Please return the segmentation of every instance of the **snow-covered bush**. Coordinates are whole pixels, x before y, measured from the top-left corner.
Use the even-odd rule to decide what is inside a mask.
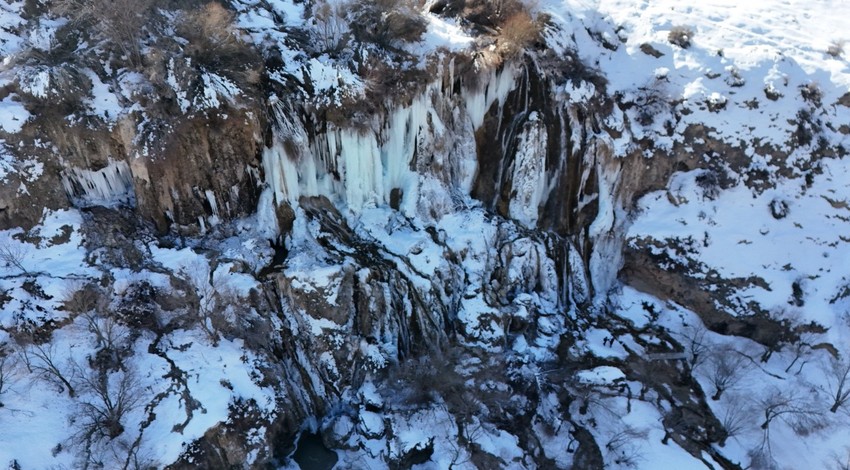
[[[64,117],[80,111],[85,108],[83,102],[90,94],[92,87],[92,80],[77,67],[71,63],[67,63],[55,66],[43,65],[26,66],[19,69],[16,75],[17,84],[25,106],[30,113],[44,119],[48,119],[52,116]]]

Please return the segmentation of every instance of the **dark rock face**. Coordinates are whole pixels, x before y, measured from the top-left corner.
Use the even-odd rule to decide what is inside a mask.
[[[178,226],[196,226],[200,220],[215,217],[223,222],[255,212],[259,195],[262,124],[257,118],[258,112],[233,109],[226,112],[227,116],[196,117],[180,123],[163,139],[161,151],[135,161],[130,157],[139,214],[153,221],[160,230],[166,231],[172,223]]]

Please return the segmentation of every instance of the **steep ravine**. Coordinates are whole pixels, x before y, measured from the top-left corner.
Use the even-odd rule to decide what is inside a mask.
[[[732,394],[725,383],[704,391],[705,336],[715,333],[750,342],[746,351],[721,350],[761,367],[785,348],[835,350],[829,343],[801,344],[803,336],[827,331],[815,322],[795,325],[745,300],[748,289],[772,289],[762,278],[725,276],[698,260],[694,244],[710,245],[707,229],[703,239],[652,239],[629,231],[641,214],[641,199],[662,190],[675,208],[693,202],[670,181],[693,174],[703,202],[738,186],[764,191],[773,175],[750,164],[755,153],[779,166],[779,174],[808,182],[823,175],[817,160],[840,155],[844,148],[818,143],[800,116],[794,145],[788,151],[722,136],[707,124],[679,124],[694,112],[682,98],[655,109],[620,92],[609,92],[609,77],[580,60],[578,51],[547,45],[544,35],[520,52],[501,54],[493,37],[475,44],[476,51],[441,54],[395,92],[336,103],[318,103],[307,68],[301,78],[286,74],[284,59],[268,52],[255,87],[210,110],[188,112],[170,100],[120,119],[70,123],[50,113],[35,115],[2,143],[29,164],[0,185],[0,229],[22,229],[13,237],[44,248],[79,242],[84,273],[57,274],[102,293],[97,312],[114,314],[132,333],[124,350],[161,367],[147,372],[148,391],[166,383],[146,404],[124,461],[128,464],[153,432],[186,439],[166,468],[288,468],[308,446],[336,455],[339,468],[405,468],[429,462],[438,468],[625,468],[639,465],[639,442],[654,440],[711,468],[742,469],[741,459],[724,453],[735,434],[728,417],[715,415],[717,401]],[[91,313],[45,293],[39,283],[54,273],[20,271],[3,279],[20,283],[0,292],[0,307],[13,299],[6,292],[25,291],[38,301],[16,303],[15,324],[2,329],[28,349]],[[203,405],[205,367],[218,367],[223,364],[211,386],[225,395],[226,419],[212,419],[214,407]],[[42,238],[46,216],[64,208],[78,217],[79,234],[71,223]],[[690,327],[690,311],[706,329],[687,337],[673,320]],[[626,40],[609,33],[601,47],[613,53]],[[789,206],[777,198],[769,207],[778,221]],[[805,278],[799,278],[791,302],[803,303]],[[56,321],[40,305],[55,299]],[[836,211],[847,202],[826,199]],[[626,306],[624,290],[639,299]]]
[[[654,168],[658,182],[635,173],[628,160],[613,160],[606,147],[607,135],[598,125],[610,108],[610,99],[601,94],[588,103],[571,103],[555,91],[564,84],[541,76],[541,65],[531,58],[484,75],[474,91],[456,84],[431,87],[411,106],[371,118],[378,131],[337,129],[328,136],[297,129],[299,117],[289,116],[289,125],[275,128],[276,150],[265,150],[266,191],[274,190],[279,237],[286,240],[288,258],[264,283],[267,298],[279,300],[280,329],[270,373],[285,392],[277,406],[280,411],[266,431],[268,458],[284,461],[309,416],[329,446],[347,448],[349,453],[370,452],[376,442],[385,442],[390,454],[377,458],[392,466],[405,467],[414,454],[392,449],[396,428],[405,428],[410,413],[442,402],[454,419],[453,432],[477,465],[508,465],[479,449],[464,429],[471,425],[497,426],[519,437],[526,465],[551,466],[542,448],[535,422],[559,423],[575,412],[570,433],[576,441],[575,464],[585,468],[601,468],[598,446],[584,430],[583,406],[568,371],[602,365],[572,346],[590,326],[602,326],[641,343],[663,333],[637,330],[609,318],[596,290],[590,259],[600,236],[605,250],[618,250],[620,220],[596,228],[601,197],[610,205],[627,206],[639,189],[606,174],[625,175],[649,187],[662,185],[669,173]],[[674,440],[697,457],[725,438],[721,431],[695,435],[690,426],[717,428],[697,382],[680,383],[678,365],[654,366],[634,350],[632,359],[607,363],[633,371],[626,375],[654,391],[639,399],[689,408],[689,417],[665,421]],[[441,186],[447,194],[468,191],[479,200],[492,237],[483,245],[460,247],[449,227],[436,222],[446,214],[467,212],[455,201],[432,200],[423,181]],[[212,431],[175,468],[189,468],[207,460],[237,465],[243,458],[242,446],[221,441],[217,435],[240,439],[231,429],[247,426],[239,416]],[[475,389],[486,384],[503,384],[526,401],[519,408]],[[372,403],[357,391],[388,376],[396,381],[381,388],[391,402]],[[521,370],[531,355],[544,359],[536,367],[558,371],[543,382]],[[306,255],[330,273],[313,279],[296,268]],[[394,235],[419,239],[411,251],[399,253]],[[678,351],[682,348],[668,336],[653,352]],[[423,401],[395,400],[425,386]],[[470,129],[463,114],[481,114],[480,127]],[[383,416],[382,430],[372,429],[368,421],[375,412]],[[450,389],[452,380],[472,381],[468,391]],[[387,167],[398,150],[405,164],[395,171]],[[339,421],[359,423],[352,431],[338,435]],[[465,407],[478,402],[480,416],[471,422]],[[306,138],[296,156],[284,142]],[[426,370],[406,372],[404,364],[421,360]],[[374,218],[377,210],[385,222],[363,224],[361,217]],[[481,100],[469,94],[484,95],[484,112],[469,108]],[[718,454],[712,456],[724,468],[738,468]],[[456,380],[444,376],[459,367],[466,369]],[[438,258],[423,263],[415,256],[422,252]],[[432,379],[449,382],[428,391]],[[474,130],[475,152],[470,155],[468,142]],[[434,440],[421,443],[433,453]],[[616,263],[617,256],[595,255]],[[386,204],[398,210],[371,209]],[[553,410],[549,397],[559,397]],[[478,168],[469,180],[468,168]],[[510,73],[511,86],[502,85]]]

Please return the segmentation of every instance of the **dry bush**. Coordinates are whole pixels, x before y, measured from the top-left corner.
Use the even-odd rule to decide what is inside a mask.
[[[176,31],[186,41],[182,47],[184,55],[191,60],[187,65],[191,70],[187,70],[190,82],[197,82],[194,87],[201,86],[201,75],[206,72],[223,76],[232,81],[240,88],[255,85],[260,82],[263,65],[263,60],[253,45],[243,40],[240,32],[235,25],[235,13],[227,9],[218,2],[209,2],[202,6],[182,13]],[[179,65],[182,61],[174,60]]]
[[[334,53],[340,51],[348,44],[350,33],[348,25],[345,19],[345,11],[346,5],[342,3],[329,3],[325,0],[319,0],[314,7],[313,14],[315,25],[315,30],[317,41],[317,49],[322,52]]]
[[[372,111],[371,107],[379,106],[388,98],[404,101],[412,97],[409,93],[418,91],[420,84],[428,80],[428,72],[415,67],[411,68],[405,67],[401,64],[386,61],[378,57],[372,56],[367,58],[361,66],[359,72],[360,76],[364,78],[366,85],[367,100],[360,105],[367,107],[361,111],[368,113]]]
[[[668,40],[670,43],[685,49],[689,48],[691,46],[694,35],[694,31],[689,27],[681,25],[677,25],[672,28],[668,35]]]
[[[656,78],[638,89],[634,100],[632,104],[636,107],[636,121],[641,125],[646,127],[651,125],[655,122],[657,118],[665,119],[670,116],[672,109],[670,102],[670,96],[666,80]]]
[[[542,30],[542,25],[527,12],[523,10],[513,14],[505,20],[500,29],[498,41],[500,51],[503,56],[510,57],[518,55],[528,46],[539,40]]]
[[[822,102],[823,93],[817,83],[811,82],[800,87],[800,92],[803,99],[812,104],[816,107],[820,107]]]
[[[203,6],[183,13],[178,26],[178,33],[188,41],[183,50],[187,56],[202,63],[206,66],[216,68],[226,68],[233,65],[243,65],[241,59],[256,59],[249,45],[242,40],[238,31],[235,26],[235,13],[216,2],[210,2]]]
[[[84,314],[105,308],[106,297],[104,292],[94,283],[89,283],[85,284],[72,285],[64,295],[63,306],[64,310],[75,315]]]
[[[465,19],[475,24],[485,28],[495,29],[505,24],[507,20],[517,14],[528,11],[527,5],[521,0],[466,0],[462,14]]]
[[[419,4],[416,0],[357,0],[351,5],[352,19],[350,27],[355,37],[361,42],[374,44],[385,49],[395,49],[402,43],[419,41],[427,28],[427,23],[418,10]]]
[[[141,42],[143,30],[151,19],[155,0],[55,0],[53,8],[54,12],[60,15],[69,17],[73,25],[77,26],[82,31],[89,31],[103,39],[107,45],[116,45],[131,65],[136,66],[142,65]]]
[[[826,53],[830,56],[837,59],[841,57],[844,53],[844,49],[845,41],[841,40],[837,40],[832,42],[828,47]]]

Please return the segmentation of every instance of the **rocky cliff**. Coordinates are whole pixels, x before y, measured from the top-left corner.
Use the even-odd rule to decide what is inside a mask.
[[[19,469],[61,465],[85,468],[555,468],[658,468],[682,461],[681,468],[777,468],[795,463],[795,445],[817,447],[821,461],[843,457],[840,440],[818,437],[847,427],[846,314],[847,283],[835,259],[843,260],[847,203],[841,181],[850,116],[847,74],[828,60],[813,61],[807,45],[732,46],[718,26],[694,13],[670,12],[671,18],[696,22],[699,31],[676,25],[652,8],[628,7],[644,16],[623,19],[612,1],[596,7],[547,1],[532,7],[516,2],[294,2],[288,1],[184,5],[140,1],[121,17],[97,11],[98,2],[13,2],[3,9],[0,85],[0,263],[0,412],[19,425],[32,418],[28,431],[0,431],[0,457]]]

